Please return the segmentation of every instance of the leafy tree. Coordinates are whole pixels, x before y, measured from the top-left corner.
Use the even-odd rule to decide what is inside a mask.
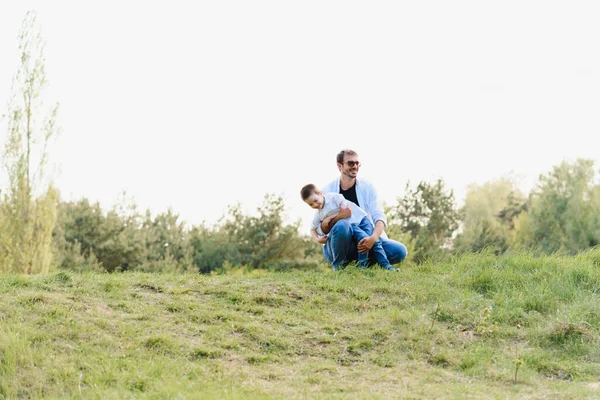
[[[397,199],[397,204],[388,208],[388,214],[390,218],[388,222],[392,230],[397,229],[404,233],[408,233],[415,242],[415,247],[413,259],[417,262],[421,262],[428,258],[443,257],[448,251],[453,233],[457,229],[459,215],[455,203],[453,191],[446,191],[443,180],[439,179],[434,183],[420,182],[415,189],[410,188],[410,183],[407,183],[405,196]]]
[[[59,202],[57,208],[57,219],[53,233],[53,244],[55,265],[59,268],[77,271],[96,270],[102,269],[93,251],[95,240],[98,235],[97,228],[101,222],[102,211],[98,203],[91,205],[86,198],[75,203],[71,202]],[[89,215],[74,217],[74,208],[83,213],[90,212],[94,208],[100,218],[91,219],[94,214],[93,210]],[[72,222],[77,217],[77,223]],[[86,221],[84,218],[90,218]],[[81,232],[77,231],[81,228]]]
[[[257,216],[249,216],[242,213],[239,205],[229,208],[229,217],[223,225],[223,229],[237,244],[237,250],[241,263],[256,268],[265,266],[271,263],[285,259],[291,259],[303,256],[301,242],[298,232],[299,223],[292,225],[283,225],[285,208],[282,197],[267,194],[264,199],[263,205],[259,207]]]
[[[188,236],[183,223],[178,221],[179,216],[170,209],[165,213],[158,214],[153,220],[148,210],[144,223],[141,228],[145,239],[145,244],[142,254],[142,264],[137,268],[149,271],[185,271],[193,269],[192,248],[189,242]]]
[[[123,199],[105,214],[97,202],[93,204],[86,199],[73,202],[64,202],[59,204],[58,223],[54,231],[54,240],[59,267],[76,270],[101,269],[111,272],[126,269],[158,272],[163,271],[184,271],[197,270],[203,273],[222,270],[228,266],[238,267],[279,269],[302,268],[318,268],[323,261],[321,248],[308,237],[298,236],[298,223],[290,225],[284,224],[285,211],[282,198],[266,194],[264,203],[254,217],[242,213],[240,206],[231,206],[219,224],[211,227],[203,225],[187,230],[172,209],[153,218],[148,210],[143,218],[136,209],[135,203]]]
[[[92,204],[85,198],[75,202],[71,202],[61,203],[59,207],[60,221],[62,224],[61,229],[65,242],[70,243],[78,243],[82,253],[87,254],[93,252],[99,248],[104,236],[103,230],[106,218],[103,211],[98,202]]]
[[[508,231],[499,223],[497,219],[489,218],[482,218],[476,226],[471,226],[471,231],[466,231],[469,236],[464,233],[457,237],[455,243],[455,251],[460,252],[465,251],[479,251],[485,249],[491,250],[496,254],[500,254],[506,251],[508,247]]]
[[[62,203],[60,206],[61,210],[61,226],[55,231],[63,231],[64,241],[56,238],[54,243],[58,243],[59,251],[62,255],[62,268],[81,269],[80,265],[73,265],[72,262],[80,262],[85,259],[85,264],[95,268],[99,266],[109,272],[121,269],[137,269],[143,262],[144,237],[141,229],[142,225],[141,217],[133,204],[124,205],[120,202],[106,213],[104,213],[98,202],[91,204],[86,198],[75,202]]]
[[[230,206],[227,214],[223,219],[220,226],[211,229],[205,226],[193,228],[190,234],[190,240],[194,253],[194,262],[200,271],[204,273],[220,269],[225,265],[244,266],[251,268],[277,268],[284,264],[290,268],[296,267],[310,257],[310,251],[307,240],[298,235],[299,221],[291,225],[284,225],[285,209],[282,197],[270,194],[266,194],[262,205],[257,209],[257,215],[248,215],[242,212],[240,205]]]
[[[192,249],[193,262],[200,273],[209,273],[221,269],[226,261],[233,265],[241,265],[242,261],[237,249],[235,241],[229,237],[228,233],[218,227],[209,227],[203,225],[193,227],[189,233],[189,242]]]
[[[507,203],[501,211],[497,215],[500,220],[504,226],[508,227],[509,230],[514,230],[515,228],[516,218],[519,217],[522,213],[526,213],[528,209],[528,202],[526,198],[521,191],[515,188],[509,192],[507,199]]]
[[[105,269],[109,272],[121,269],[137,269],[143,260],[142,255],[144,247],[144,238],[141,229],[142,223],[141,216],[138,212],[134,203],[124,204],[120,202],[107,212],[105,222],[103,228],[103,237],[99,247],[95,252],[99,261]]]
[[[454,242],[454,248],[455,252],[478,251],[487,248],[499,253],[505,252],[508,248],[510,232],[514,227],[514,219],[525,207],[526,202],[523,194],[516,187],[515,183],[510,178],[503,178],[499,180],[487,182],[482,185],[468,185],[465,202],[460,211],[461,215],[461,231],[457,236]]]
[[[513,219],[514,226],[513,230],[511,230],[509,238],[509,248],[514,251],[520,252],[521,251],[530,251],[535,249],[535,245],[533,239],[533,231],[530,214],[524,209],[520,214]]]
[[[8,135],[3,154],[3,165],[8,177],[8,190],[4,191],[0,200],[0,270],[27,273],[47,272],[52,264],[52,234],[56,219],[56,204],[58,200],[58,192],[49,184],[43,186],[43,177],[47,160],[47,148],[52,138],[58,134],[58,129],[55,124],[58,104],[51,108],[46,117],[41,117],[45,110],[41,98],[42,91],[47,85],[44,54],[45,44],[42,39],[35,13],[30,11],[26,14],[18,37],[20,56],[20,63],[12,85],[11,97],[8,103],[8,113],[4,116],[8,123]]]
[[[596,182],[596,173],[593,160],[578,159],[573,163],[563,162],[547,174],[541,176],[537,187],[532,193],[530,201],[531,206],[529,213],[531,229],[531,240],[536,248],[546,252],[566,251],[572,254],[600,244],[600,190]]]

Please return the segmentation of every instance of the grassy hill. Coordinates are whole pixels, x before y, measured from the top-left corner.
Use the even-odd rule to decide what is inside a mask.
[[[445,264],[405,265],[396,273],[377,269],[364,271],[352,267],[340,272],[256,272],[252,274],[224,275],[117,273],[113,274],[60,272],[42,276],[0,275],[0,398],[139,399],[223,399],[484,398],[555,399],[600,397],[600,249],[574,257],[552,256],[537,258],[526,254],[502,257],[484,254],[461,257]]]

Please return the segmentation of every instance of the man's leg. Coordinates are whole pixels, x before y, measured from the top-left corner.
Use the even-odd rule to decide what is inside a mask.
[[[380,237],[379,239],[390,263],[393,264],[397,264],[401,262],[406,258],[408,253],[407,249],[405,245],[397,241],[386,238]]]
[[[340,269],[346,266],[352,259],[347,257],[352,257],[352,246],[356,247],[354,237],[353,226],[346,220],[339,220],[327,235],[328,236],[327,241],[323,247],[323,253],[326,260],[332,265],[334,270]],[[356,260],[356,254],[353,259]]]

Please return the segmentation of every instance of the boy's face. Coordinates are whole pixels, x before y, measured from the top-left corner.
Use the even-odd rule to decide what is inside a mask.
[[[312,193],[305,201],[311,208],[316,209],[322,209],[324,205],[324,200],[323,196],[317,193]]]

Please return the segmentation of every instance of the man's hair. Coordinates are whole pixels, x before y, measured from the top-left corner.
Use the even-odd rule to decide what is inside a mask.
[[[354,156],[352,155],[357,155],[359,154],[355,151],[350,149],[344,149],[337,154],[337,163],[342,164],[343,164],[345,155]]]
[[[303,201],[304,201],[314,193],[318,192],[318,191],[317,187],[313,184],[312,183],[306,185],[302,188],[300,193]]]

